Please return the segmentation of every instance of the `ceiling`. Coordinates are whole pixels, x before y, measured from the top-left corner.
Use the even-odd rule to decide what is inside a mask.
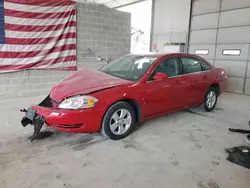
[[[144,0],[76,0],[79,1],[89,3],[94,3],[103,4],[111,8],[115,8],[123,6],[130,4],[131,4],[142,1]]]

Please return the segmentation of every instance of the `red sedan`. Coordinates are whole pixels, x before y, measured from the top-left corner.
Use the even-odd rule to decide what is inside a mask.
[[[41,127],[44,122],[49,126],[51,126],[59,130],[68,132],[85,133],[101,131],[103,135],[111,139],[116,140],[126,137],[131,131],[137,122],[146,120],[157,116],[203,104],[206,111],[212,111],[215,107],[219,94],[226,88],[227,76],[224,70],[220,68],[216,68],[204,59],[198,56],[194,55],[180,53],[172,54],[153,54],[136,55],[128,54],[104,66],[98,71],[96,71],[85,68],[75,73],[62,81],[55,86],[48,97],[38,105],[31,106],[22,120],[23,127],[29,124],[35,124],[35,131],[34,135],[39,133]]]

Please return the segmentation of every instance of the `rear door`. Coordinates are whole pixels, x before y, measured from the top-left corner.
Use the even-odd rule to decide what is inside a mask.
[[[203,102],[204,96],[207,89],[211,83],[209,74],[212,74],[209,66],[205,63],[200,60],[200,59],[192,57],[187,57],[184,56],[180,57],[183,71],[183,80],[184,78],[187,84],[187,96],[186,100],[187,106],[197,105]]]

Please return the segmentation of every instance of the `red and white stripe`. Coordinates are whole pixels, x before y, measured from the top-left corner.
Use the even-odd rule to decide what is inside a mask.
[[[66,70],[76,70],[76,6],[75,2],[68,0],[5,0],[4,4],[5,26],[5,30],[6,44],[0,44],[0,72],[4,72],[27,69],[43,69]]]

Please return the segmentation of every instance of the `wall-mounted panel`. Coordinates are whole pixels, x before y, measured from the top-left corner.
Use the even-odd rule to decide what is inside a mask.
[[[244,78],[245,71],[246,67],[246,62],[242,61],[221,61],[217,60],[216,62],[215,60],[215,66],[218,67],[224,68],[229,76],[235,77]]]
[[[190,34],[190,44],[215,44],[216,38],[216,29],[212,29],[214,30],[208,30],[192,31]]]
[[[193,6],[193,10],[192,15],[202,14],[215,12],[220,10],[219,9],[220,0],[197,0],[199,1],[194,1]]]
[[[241,26],[250,25],[250,8],[244,8],[246,9],[241,9],[233,10],[229,11],[221,12],[219,23],[219,27],[226,27],[237,26]]]
[[[230,44],[226,45],[217,45],[216,55],[216,59],[221,60],[238,60],[245,61],[247,60],[248,52],[248,44]],[[240,54],[238,55],[223,55],[223,50],[230,50],[234,52],[235,51],[240,51]]]
[[[235,9],[239,8],[250,7],[250,0],[222,0],[221,10],[228,10]]]
[[[209,58],[210,60],[214,58],[215,49],[215,45],[190,45],[189,48],[189,53],[190,53],[194,54],[195,52],[195,50],[207,50],[209,51],[208,55],[199,55],[202,57],[208,60]]]
[[[228,84],[227,91],[237,93],[242,93],[243,91],[243,89],[244,79],[240,78],[228,77]]]
[[[240,27],[224,28],[220,28],[218,32],[218,40],[217,40],[219,44],[222,43],[226,43],[230,44],[235,43],[249,43],[250,41],[250,26],[246,26],[244,27]]]
[[[218,13],[212,13],[214,14],[210,14],[195,16],[193,16],[191,20],[191,30],[209,29],[215,28],[217,27],[218,17]]]
[[[151,47],[151,51],[156,52],[156,51],[163,52],[164,48],[163,46],[166,42],[170,42],[183,43],[187,44],[188,32],[189,31],[190,13],[191,0],[156,0],[154,2],[152,20],[152,26]],[[145,33],[143,38],[150,33]],[[140,7],[139,9],[136,11],[140,11]],[[139,48],[137,44],[136,48]],[[127,0],[122,0],[125,1]],[[130,5],[133,6],[135,5]],[[142,29],[144,28],[139,28]]]

